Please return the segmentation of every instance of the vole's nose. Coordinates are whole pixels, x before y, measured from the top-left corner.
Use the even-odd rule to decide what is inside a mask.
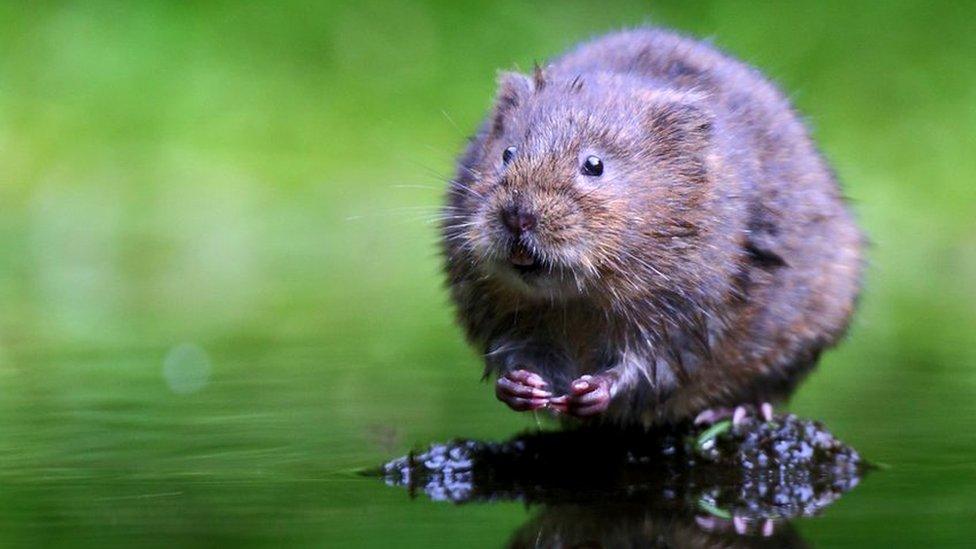
[[[516,235],[532,230],[537,225],[537,219],[535,215],[521,210],[516,206],[511,206],[502,210],[501,215],[501,219],[507,228]]]

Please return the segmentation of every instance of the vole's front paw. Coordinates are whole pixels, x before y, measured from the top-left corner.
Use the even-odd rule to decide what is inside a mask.
[[[545,390],[546,382],[537,374],[524,370],[515,370],[507,373],[499,378],[496,383],[496,397],[515,411],[524,411],[537,409],[546,406],[551,396],[550,392]]]
[[[585,375],[572,382],[569,394],[554,398],[549,401],[550,407],[558,411],[578,417],[589,417],[604,412],[608,407],[611,401],[611,380],[606,377],[598,375]]]

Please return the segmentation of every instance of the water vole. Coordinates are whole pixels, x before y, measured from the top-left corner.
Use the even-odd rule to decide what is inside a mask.
[[[642,29],[612,34],[581,45],[529,75],[502,73],[495,105],[462,156],[443,211],[442,239],[451,294],[470,341],[486,354],[486,373],[497,376],[496,395],[516,411],[547,407],[568,416],[631,425],[685,420],[697,414],[784,399],[825,350],[844,334],[860,288],[862,236],[843,201],[834,176],[786,98],[757,71],[705,44],[659,29]]]

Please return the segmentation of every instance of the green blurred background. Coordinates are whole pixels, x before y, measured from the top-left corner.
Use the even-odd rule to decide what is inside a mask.
[[[500,439],[536,425],[534,418],[505,411],[479,381],[480,365],[454,325],[441,280],[433,218],[456,154],[489,105],[497,69],[523,68],[604,31],[648,23],[670,26],[706,38],[764,70],[794,98],[835,167],[873,243],[863,304],[847,343],[827,356],[790,405],[798,413],[820,419],[869,458],[890,465],[818,518],[797,524],[809,541],[822,545],[964,544],[976,536],[976,139],[976,4],[969,2],[819,2],[811,5],[731,2],[293,2],[10,2],[0,9],[0,545],[213,545],[218,543],[328,545],[499,545],[533,512],[516,503],[460,507],[417,500],[353,473],[413,447],[458,436]]]

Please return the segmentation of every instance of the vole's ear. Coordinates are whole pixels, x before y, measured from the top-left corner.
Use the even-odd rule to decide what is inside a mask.
[[[664,92],[651,102],[646,117],[646,126],[651,145],[650,149],[656,167],[689,182],[705,184],[712,176],[709,167],[709,153],[713,139],[715,120],[714,114],[704,101],[694,94]],[[698,185],[687,185],[682,187],[690,191]]]
[[[495,135],[499,135],[504,131],[505,121],[510,113],[524,102],[527,97],[532,94],[535,88],[533,80],[528,76],[515,72],[501,72],[498,79],[498,89],[492,119],[491,132]]]
[[[669,146],[678,152],[702,151],[710,143],[714,124],[714,115],[703,103],[691,98],[682,98],[676,101],[668,101],[656,103],[652,108],[648,118],[648,128],[652,135],[663,144]]]

